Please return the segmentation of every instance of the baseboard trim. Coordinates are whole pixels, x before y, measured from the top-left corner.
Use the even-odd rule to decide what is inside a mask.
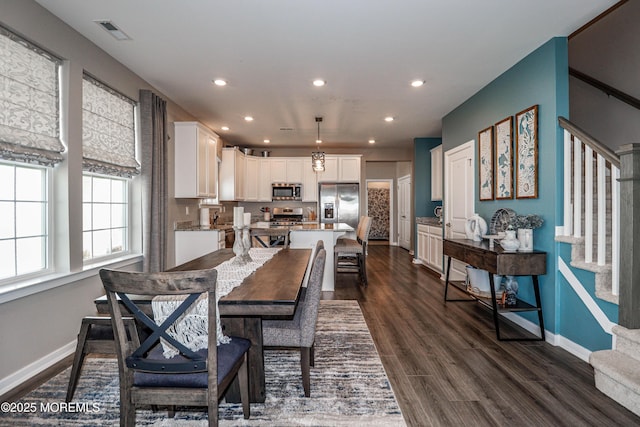
[[[589,358],[591,351],[572,341],[563,336],[554,334],[545,329],[545,341],[554,346],[559,347],[577,357],[585,362],[589,363]],[[537,324],[522,317],[515,313],[503,313],[504,317],[522,328],[535,335],[540,335],[540,328]]]
[[[43,371],[54,365],[75,352],[77,341],[73,339],[73,341],[24,367],[10,375],[4,378],[0,379],[0,396],[4,395],[37,375]]]

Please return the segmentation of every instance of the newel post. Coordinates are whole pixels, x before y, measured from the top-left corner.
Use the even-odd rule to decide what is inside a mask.
[[[640,329],[640,143],[620,146],[616,152],[620,157],[620,261],[619,292],[619,324],[628,329]]]

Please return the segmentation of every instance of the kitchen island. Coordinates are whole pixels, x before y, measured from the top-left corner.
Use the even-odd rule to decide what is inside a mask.
[[[322,290],[325,291],[334,291],[334,247],[338,237],[350,232],[354,232],[354,228],[344,223],[331,224],[317,223],[306,223],[306,224],[291,226],[289,237],[291,248],[309,248],[314,249],[318,240],[323,240],[326,252],[326,259]],[[305,286],[308,279],[308,277],[305,277]]]

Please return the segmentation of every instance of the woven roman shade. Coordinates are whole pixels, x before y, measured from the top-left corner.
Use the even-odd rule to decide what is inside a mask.
[[[60,140],[59,115],[59,68],[61,60],[0,26],[0,159],[51,166],[63,160],[61,153],[66,150]]]
[[[85,73],[83,83],[83,170],[108,175],[128,178],[138,174],[140,166],[135,157],[135,102],[105,85]]]

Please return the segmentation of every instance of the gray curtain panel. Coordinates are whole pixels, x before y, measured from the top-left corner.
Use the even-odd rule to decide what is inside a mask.
[[[141,178],[143,183],[142,190],[144,271],[149,272],[165,271],[167,207],[167,194],[168,188],[165,162],[167,158],[167,120],[166,101],[154,94],[148,90],[140,90],[140,112],[141,142],[140,159],[142,166]]]

